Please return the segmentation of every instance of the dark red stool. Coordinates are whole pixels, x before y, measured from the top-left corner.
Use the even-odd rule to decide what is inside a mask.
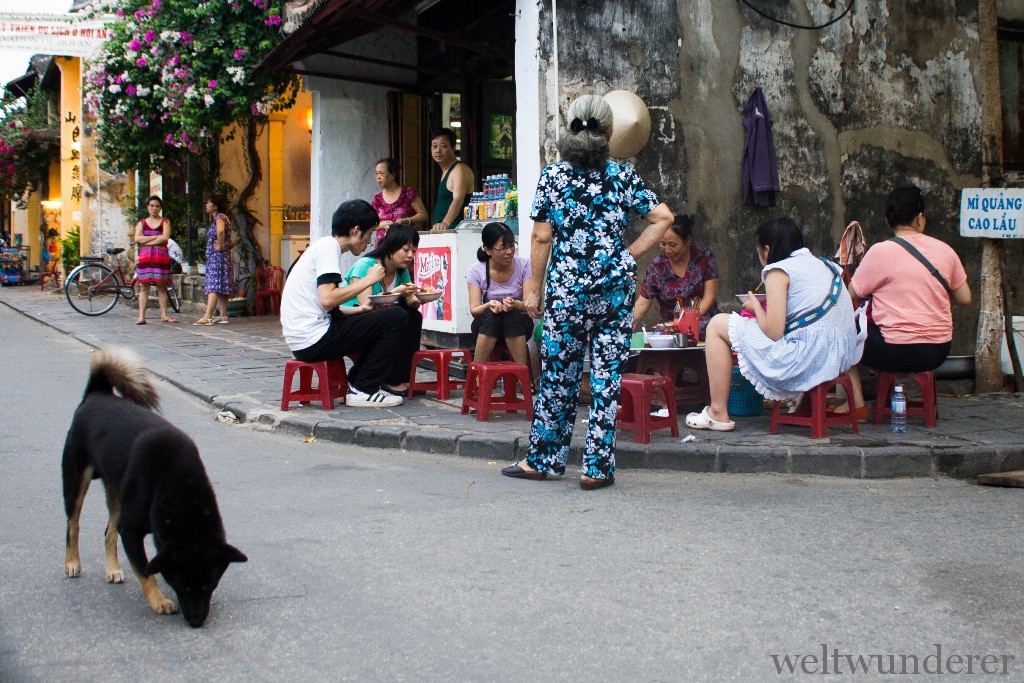
[[[879,371],[878,378],[873,423],[878,424],[883,423],[885,417],[891,415],[891,399],[894,387],[900,377],[910,377],[915,381],[921,390],[922,400],[907,400],[907,417],[923,417],[926,427],[932,428],[936,426],[938,417],[937,400],[934,372],[930,371],[915,373],[899,373],[884,371]]]
[[[673,436],[679,437],[678,421],[672,386],[667,378],[658,375],[624,374],[622,378],[622,384],[619,401],[622,409],[617,418],[617,428],[635,432],[636,443],[645,444],[650,443],[650,434],[655,429],[670,428]],[[668,413],[667,417],[653,416],[650,411],[657,392],[661,394],[664,398]]]
[[[523,365],[504,362],[470,363],[466,380],[466,388],[460,413],[467,414],[471,408],[477,410],[477,421],[487,421],[491,410],[503,410],[510,413],[525,409],[528,420],[533,420],[533,407],[530,369]],[[503,396],[492,396],[494,388],[499,379],[503,381]],[[522,391],[522,397],[518,393],[516,387],[517,382]]]
[[[423,390],[435,392],[438,400],[447,400],[452,390],[463,389],[465,381],[451,378],[449,374],[449,366],[453,359],[462,358],[468,361],[472,359],[472,351],[464,349],[430,349],[415,352],[412,361],[412,365],[407,396],[412,399],[416,390]],[[431,381],[416,381],[417,366],[422,359],[431,362],[435,366],[436,379]]]
[[[779,424],[811,427],[811,437],[817,439],[827,437],[827,429],[834,426],[849,425],[853,434],[859,434],[856,411],[852,406],[853,387],[850,377],[844,373],[834,380],[823,383],[805,392],[800,409],[794,413],[780,413],[780,401],[774,401],[770,430],[770,434],[775,434]],[[851,409],[847,414],[826,415],[826,398],[830,389],[839,384],[845,389]]]
[[[344,398],[348,391],[347,374],[344,359],[337,360],[308,363],[297,360],[289,360],[286,364],[281,404],[281,411],[288,411],[290,402],[297,402],[306,405],[314,401],[320,401],[325,410],[334,410],[334,399]],[[293,379],[297,371],[299,375],[299,387],[296,391],[292,389]],[[317,387],[311,386],[314,373],[317,377]]]

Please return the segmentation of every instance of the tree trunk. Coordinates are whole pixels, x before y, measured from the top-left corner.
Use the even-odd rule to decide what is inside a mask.
[[[1001,186],[1003,181],[1001,140],[1002,128],[1001,93],[998,57],[997,14],[994,0],[979,0],[980,87],[982,106],[982,178],[984,185]],[[976,341],[976,393],[1000,391],[1003,386],[999,355],[1002,332],[1002,273],[1000,265],[1001,244],[996,240],[985,238],[983,245],[981,264],[981,284],[978,327]]]
[[[255,269],[263,265],[265,261],[261,246],[255,235],[255,229],[259,222],[249,209],[248,202],[262,178],[262,163],[256,143],[259,133],[258,122],[254,119],[250,119],[247,127],[245,148],[250,169],[250,179],[239,195],[236,207],[237,213],[244,217],[244,230],[240,233],[250,254],[249,272],[254,273]]]

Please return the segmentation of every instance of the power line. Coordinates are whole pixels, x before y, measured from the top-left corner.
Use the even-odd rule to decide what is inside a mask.
[[[773,17],[755,6],[748,0],[741,0],[745,5],[759,15],[775,23],[796,29],[811,30],[818,30],[826,28],[836,23],[844,18],[850,12],[853,7],[855,0],[850,0],[842,13],[826,23],[821,25],[804,25],[793,23]]]

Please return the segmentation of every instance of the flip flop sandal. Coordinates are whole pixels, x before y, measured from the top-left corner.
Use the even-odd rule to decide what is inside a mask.
[[[217,324],[228,324],[229,320],[227,319],[229,318],[221,317],[213,321]]]
[[[723,422],[717,421],[710,417],[707,406],[699,413],[689,413],[685,420],[686,425],[693,429],[717,431],[733,431],[735,428],[735,421]]]
[[[210,326],[214,324],[213,320],[205,319],[201,319],[192,323],[193,326]]]
[[[180,322],[176,319],[171,317],[169,317],[165,319],[161,319],[161,322],[168,323],[176,323]]]
[[[147,324],[147,321],[145,320],[137,320],[136,325],[143,325]]]

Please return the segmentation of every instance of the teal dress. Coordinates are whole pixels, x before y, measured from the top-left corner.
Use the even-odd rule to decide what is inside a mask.
[[[370,257],[362,257],[355,263],[345,276],[345,283],[350,284],[366,276],[368,269],[378,261],[374,258]],[[406,268],[395,272],[395,280],[391,287],[411,283],[410,273]],[[382,282],[378,282],[371,286],[370,295],[384,294],[384,287]],[[340,305],[345,306],[359,306],[358,298],[353,298]]]

